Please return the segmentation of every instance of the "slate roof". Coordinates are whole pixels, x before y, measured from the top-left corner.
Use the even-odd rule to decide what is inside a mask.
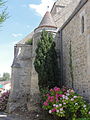
[[[47,11],[44,16],[40,24],[39,24],[38,28],[47,27],[57,28],[54,21],[52,16],[50,12]],[[25,44],[25,42],[32,38],[34,34],[34,31],[32,32],[28,35],[22,40],[17,43],[18,44]],[[37,29],[37,28],[36,27],[36,29]]]
[[[50,12],[48,11],[47,11],[44,16],[41,22],[42,23],[40,23],[38,28],[43,27],[52,27],[57,28],[53,19]]]
[[[74,1],[72,0],[57,0],[55,5],[66,6],[69,4],[70,4],[70,2]]]
[[[25,44],[25,42],[32,38],[34,34],[34,32],[31,32],[31,33],[27,35],[24,39],[18,42],[17,44]]]

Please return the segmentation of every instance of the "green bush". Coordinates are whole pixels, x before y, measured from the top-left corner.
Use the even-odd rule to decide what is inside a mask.
[[[33,39],[29,39],[29,40],[24,43],[27,45],[32,45]]]
[[[58,73],[58,69],[57,56],[55,48],[55,42],[53,41],[53,37],[52,33],[45,31],[44,30],[41,34],[41,37],[37,45],[36,54],[35,60],[34,63],[35,70],[37,71],[38,75],[39,82],[39,86],[40,90],[42,88],[44,88],[48,86],[49,88],[53,87],[58,84],[58,78],[59,74]]]
[[[87,118],[85,119],[88,120],[89,117],[90,119],[90,105],[85,102],[87,101],[84,101],[82,97],[75,93],[73,89],[61,88],[63,89],[61,89],[57,87],[52,88],[54,89],[49,89],[51,90],[47,93],[49,94],[44,94],[44,96],[43,96],[45,100],[43,104],[43,108],[49,112],[51,114],[57,117],[57,120],[60,119],[64,118],[62,119],[67,120],[77,120],[79,118],[83,118],[83,119],[80,120],[85,120],[84,118]]]

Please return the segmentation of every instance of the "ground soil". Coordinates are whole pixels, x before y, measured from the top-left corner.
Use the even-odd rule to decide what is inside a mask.
[[[6,113],[4,112],[0,112],[0,120],[53,120],[52,116],[48,115],[47,112],[43,111],[38,112],[34,111],[28,112],[17,111],[19,110],[16,111],[11,114]]]

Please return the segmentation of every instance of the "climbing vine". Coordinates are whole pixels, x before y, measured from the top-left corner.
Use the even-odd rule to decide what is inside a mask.
[[[74,79],[73,75],[73,71],[72,58],[72,50],[71,39],[70,41],[70,46],[69,50],[70,60],[70,65],[69,63],[70,69],[70,73],[72,81],[72,89],[73,87],[74,82],[73,84]]]
[[[33,41],[33,38],[30,39],[24,43],[27,45],[32,45]]]

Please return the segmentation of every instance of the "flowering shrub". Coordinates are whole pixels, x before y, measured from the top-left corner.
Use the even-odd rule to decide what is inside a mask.
[[[76,118],[82,118],[80,117],[84,118],[83,117],[85,118],[90,117],[90,106],[88,105],[87,104],[83,99],[82,97],[75,93],[73,89],[61,88],[63,89],[61,89],[57,87],[52,88],[54,89],[49,89],[51,90],[47,93],[49,94],[44,95],[45,100],[43,104],[43,107],[46,111],[47,109],[49,113],[57,116],[61,118],[64,118],[68,120],[76,120]]]
[[[9,96],[10,92],[8,90],[6,93],[5,91],[2,95],[1,93],[0,100],[0,111],[4,111],[6,109]]]

